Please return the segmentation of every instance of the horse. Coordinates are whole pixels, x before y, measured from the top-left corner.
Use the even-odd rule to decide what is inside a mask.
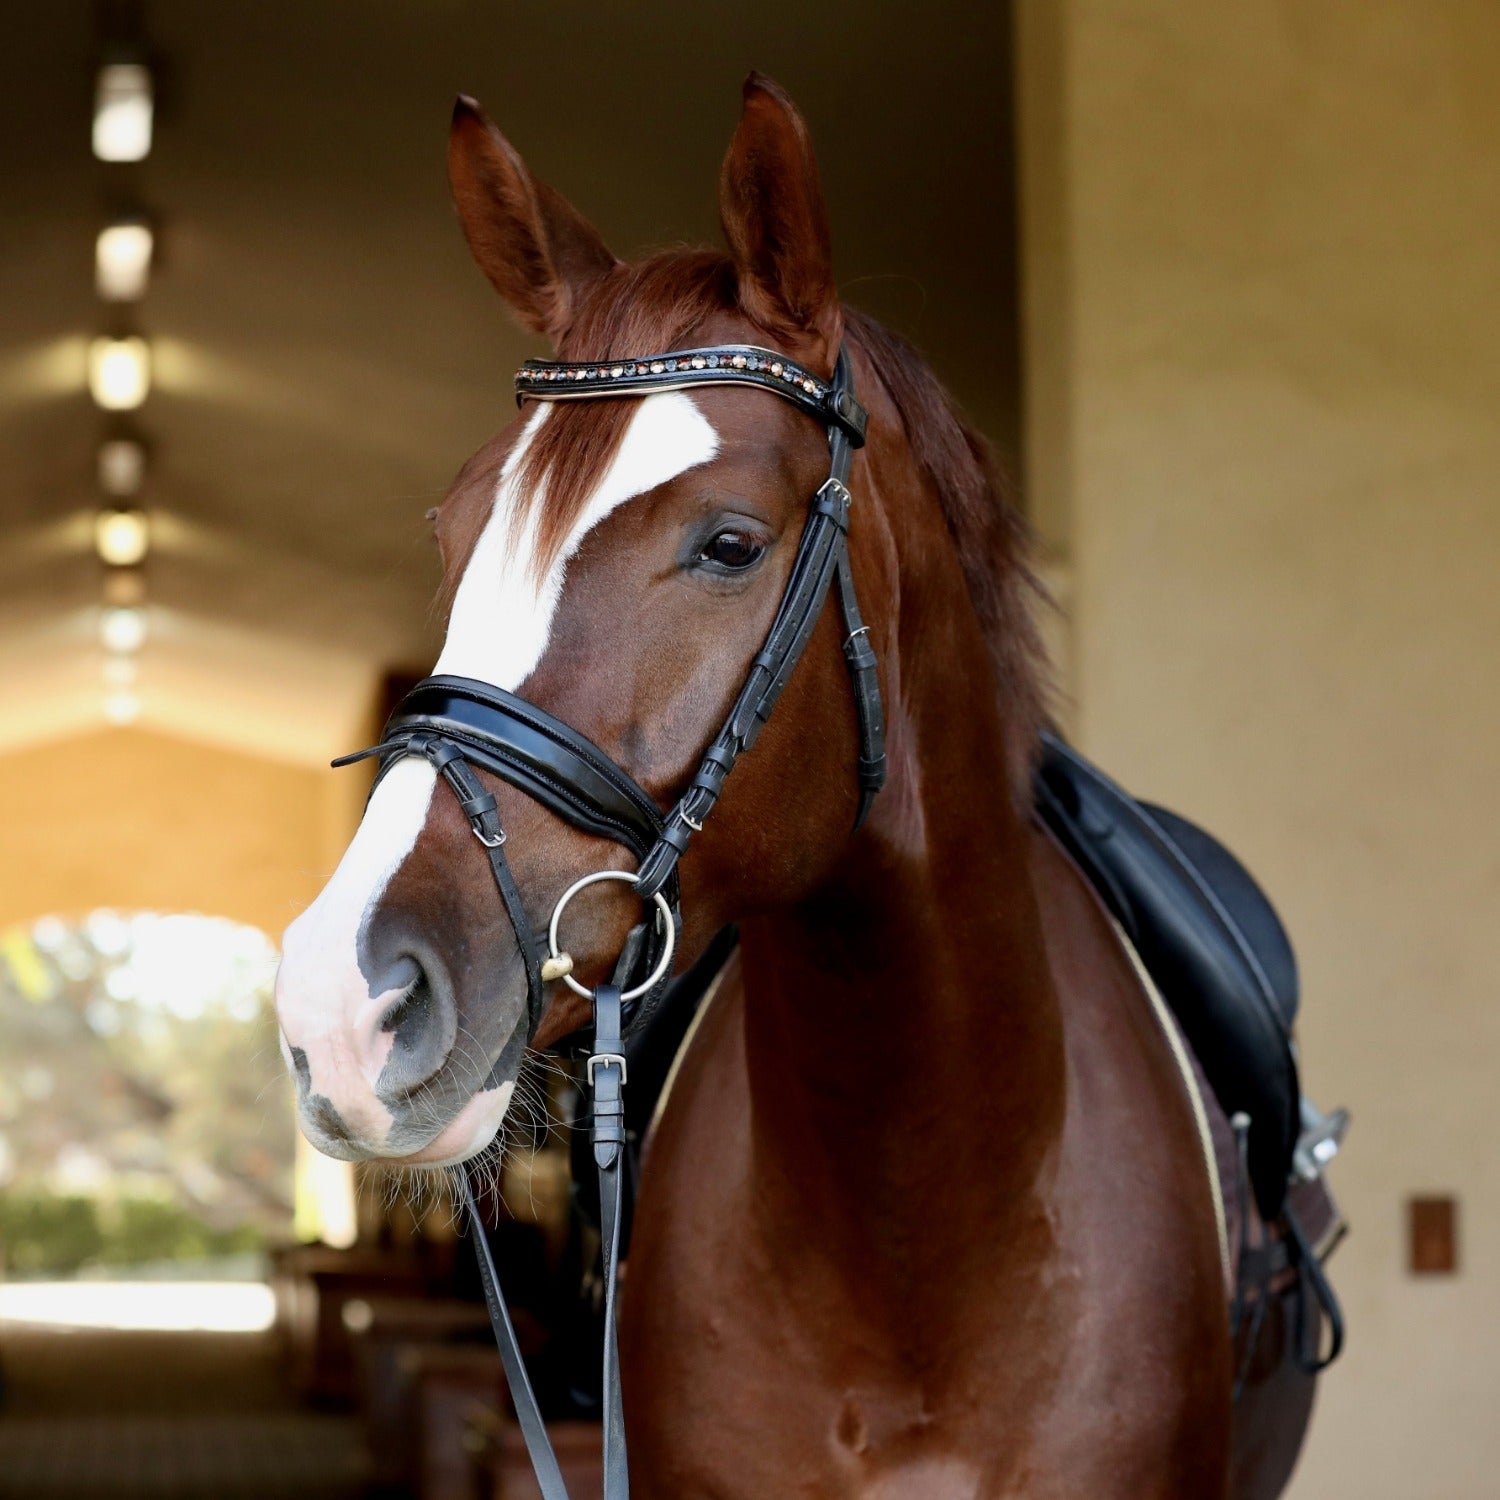
[[[1288,1306],[1267,1296],[1259,1346],[1235,1347],[1215,1173],[1204,1153],[1200,1091],[1115,922],[1035,809],[1031,786],[1048,696],[1024,526],[979,439],[912,346],[838,299],[825,203],[807,124],[777,84],[751,74],[719,180],[726,250],[672,249],[626,264],[557,190],[537,178],[475,102],[459,98],[448,144],[452,193],[473,257],[522,325],[557,349],[559,379],[617,379],[644,350],[767,349],[821,396],[846,368],[869,424],[849,472],[847,556],[878,667],[889,779],[863,819],[859,763],[868,726],[850,688],[848,641],[831,608],[820,611],[760,739],[724,779],[713,818],[681,825],[679,971],[732,922],[740,936],[683,1051],[645,1151],[625,1281],[620,1350],[634,1485],[646,1497],[1089,1497],[1262,1500],[1282,1492],[1308,1420],[1313,1382],[1286,1357]],[[610,399],[536,400],[467,462],[432,519],[444,570],[445,639],[432,680],[485,683],[576,729],[663,810],[682,798],[775,620],[829,464],[829,435],[801,411],[745,385],[676,385]],[[425,740],[385,767],[350,846],[322,892],[286,932],[276,1002],[304,1134],[326,1154],[413,1167],[458,1165],[486,1151],[507,1117],[526,1059],[587,1027],[638,915],[630,878],[596,883],[569,909],[567,955],[539,980],[523,934],[587,877],[642,852],[488,769],[458,774]]]

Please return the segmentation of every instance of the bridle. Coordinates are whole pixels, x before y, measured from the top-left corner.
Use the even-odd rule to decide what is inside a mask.
[[[378,756],[381,777],[404,756],[424,756],[451,789],[486,855],[525,965],[530,1040],[540,1024],[546,982],[558,978],[594,1003],[594,1036],[587,1063],[592,1106],[591,1143],[599,1175],[604,1273],[604,1500],[626,1500],[628,1481],[616,1333],[616,1284],[624,1174],[623,1033],[647,1009],[668,978],[680,923],[679,861],[715,806],[738,756],[754,744],[806,646],[836,579],[845,628],[843,650],[852,685],[859,733],[857,830],[885,780],[884,721],[875,654],[859,611],[847,548],[851,500],[848,481],[853,451],[864,444],[867,416],[854,396],[847,352],[841,349],[831,381],[778,353],[751,345],[724,345],[599,362],[526,361],[514,379],[518,403],[634,396],[712,385],[752,386],[785,398],[826,426],[830,453],[829,475],[813,495],[789,578],[770,630],[725,721],[702,755],[697,772],[665,816],[646,792],[602,750],[566,723],[511,693],[467,677],[431,676],[418,683],[396,708],[377,745],[336,760],[335,767]],[[474,767],[489,771],[583,831],[621,843],[638,859],[638,871],[599,870],[575,882],[557,899],[544,937],[532,927],[508,864],[496,800],[478,778]],[[603,880],[629,883],[654,916],[632,928],[610,980],[588,990],[575,979],[559,940],[562,911],[580,891]],[[522,1360],[471,1184],[463,1172],[456,1174],[472,1221],[486,1299],[516,1412],[544,1500],[568,1500],[568,1493]]]

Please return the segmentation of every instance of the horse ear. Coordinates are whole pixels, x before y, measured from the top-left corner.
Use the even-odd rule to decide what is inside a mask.
[[[780,85],[753,71],[745,82],[742,115],[723,162],[720,179],[720,212],[724,233],[738,270],[740,306],[758,323],[778,332],[819,334],[832,344],[838,338],[840,319],[833,273],[828,214],[807,124]]]
[[[474,100],[462,95],[455,102],[448,149],[450,187],[469,246],[479,266],[525,327],[558,341],[571,324],[584,294],[617,263],[596,231],[556,190],[532,176],[518,154]]]

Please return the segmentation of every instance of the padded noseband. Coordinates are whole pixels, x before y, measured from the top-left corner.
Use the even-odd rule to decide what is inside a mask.
[[[642,861],[662,833],[663,819],[654,802],[642,788],[593,742],[545,710],[505,690],[468,678],[439,674],[422,680],[402,700],[389,719],[381,744],[334,762],[341,766],[372,755],[382,756],[382,772],[403,755],[415,752],[414,739],[438,737],[460,746],[464,758],[521,790],[576,827],[624,845]]]

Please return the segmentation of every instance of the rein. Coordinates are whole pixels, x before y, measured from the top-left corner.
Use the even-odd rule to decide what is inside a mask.
[[[751,345],[724,345],[600,362],[525,361],[515,378],[517,401],[597,399],[724,384],[752,386],[785,398],[826,426],[830,453],[829,475],[812,497],[790,576],[769,632],[724,723],[709,744],[688,786],[665,817],[648,794],[601,749],[569,725],[511,693],[474,679],[430,675],[407,694],[388,721],[379,744],[332,762],[336,767],[379,756],[379,778],[404,756],[423,756],[450,787],[485,852],[526,968],[529,1041],[541,1024],[545,983],[559,978],[593,1003],[593,1042],[587,1059],[593,1153],[600,1183],[604,1294],[603,1401],[603,1500],[627,1500],[628,1477],[616,1325],[616,1297],[625,1146],[623,1033],[645,1012],[669,975],[681,918],[677,864],[715,806],[738,756],[754,744],[805,649],[836,578],[845,631],[843,646],[859,724],[857,830],[886,778],[884,722],[876,658],[859,610],[846,544],[852,498],[848,483],[853,451],[864,444],[867,415],[854,396],[847,352],[841,348],[831,382],[780,354]],[[506,839],[495,797],[481,784],[474,767],[491,772],[583,831],[619,842],[638,859],[638,871],[599,870],[578,880],[557,899],[544,937],[532,927],[504,853]],[[483,1221],[467,1171],[456,1173],[473,1229],[486,1300],[516,1413],[544,1500],[570,1500],[506,1307]],[[572,960],[560,946],[560,918],[572,897],[601,880],[628,883],[654,915],[631,930],[610,981],[589,990],[571,976]]]

